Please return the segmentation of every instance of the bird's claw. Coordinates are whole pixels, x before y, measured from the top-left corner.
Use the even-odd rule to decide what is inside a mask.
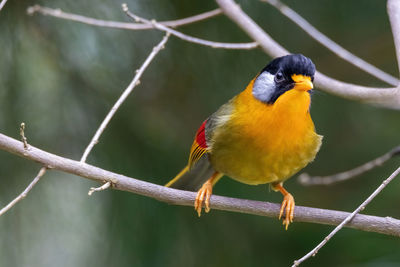
[[[210,198],[212,194],[212,184],[208,182],[205,182],[198,192],[195,200],[194,207],[194,209],[197,211],[199,218],[201,215],[203,204],[204,201],[205,207],[204,209],[207,214],[210,210],[209,203],[210,205]]]
[[[284,197],[284,198],[282,202],[279,215],[279,219],[281,219],[285,211],[285,217],[283,220],[283,225],[285,225],[285,228],[287,231],[289,224],[293,222],[294,215],[294,211],[295,203],[293,196],[289,193],[287,193]]]

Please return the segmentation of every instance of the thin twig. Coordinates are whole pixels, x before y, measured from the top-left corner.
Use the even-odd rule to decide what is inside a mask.
[[[97,187],[91,187],[88,193],[89,197],[90,196],[95,192],[97,192],[105,190],[109,188],[110,188],[111,184],[111,182],[107,182],[102,185],[103,186]]]
[[[84,16],[65,12],[60,9],[54,9],[37,5],[33,5],[26,10],[29,15],[34,15],[35,13],[39,13],[43,15],[47,15],[58,18],[82,23],[94,26],[111,28],[131,30],[142,30],[153,29],[153,26],[139,23],[129,23],[114,21],[102,20]],[[205,20],[219,15],[223,12],[219,9],[216,9],[189,17],[181,19],[168,21],[163,21],[159,23],[169,27],[177,27],[194,23]]]
[[[399,85],[399,80],[395,77],[381,70],[369,63],[358,57],[341,46],[328,37],[318,30],[296,12],[285,4],[278,0],[260,0],[273,6],[278,9],[281,13],[291,20],[301,28],[309,35],[321,44],[330,50],[338,56],[343,59],[347,61],[360,69],[381,80],[385,82],[394,86]]]
[[[399,167],[386,179],[383,182],[361,205],[344,220],[319,244],[312,250],[303,257],[301,259],[294,261],[294,263],[292,267],[300,265],[303,262],[312,256],[315,256],[322,247],[340,230],[356,216],[360,211],[364,210],[367,205],[393,180],[400,172],[400,167]]]
[[[37,175],[24,191],[12,201],[10,203],[0,210],[0,217],[20,201],[25,198],[32,188],[38,183],[40,179],[45,173],[47,169],[46,167],[42,167]]]
[[[400,88],[376,88],[361,86],[343,82],[329,77],[319,72],[316,72],[314,83],[317,88],[338,96],[349,99],[382,106],[383,107],[395,109],[400,109]],[[216,0],[217,4],[220,6],[224,13],[255,41],[259,44],[262,49],[269,55],[273,57],[283,56],[290,53],[274,40],[258,25],[232,0]],[[392,0],[397,5],[400,1]],[[396,50],[400,50],[397,46],[396,45]]]
[[[39,172],[33,180],[23,192],[12,201],[8,204],[2,209],[0,211],[0,216],[7,212],[10,209],[14,206],[20,201],[25,198],[31,189],[37,184],[40,179],[45,173],[47,169],[46,167],[42,167]],[[25,135],[25,124],[23,121],[20,126],[20,134],[23,146],[25,152],[27,151],[28,147],[27,139]]]
[[[126,4],[122,4],[122,8],[125,13],[130,17],[136,21],[153,27],[157,29],[168,33],[188,42],[194,43],[214,48],[231,49],[254,49],[259,45],[255,42],[247,43],[224,43],[211,41],[191,36],[182,33],[173,29],[169,28],[166,26],[153,20],[149,20],[138,16],[130,12]]]
[[[80,162],[85,162],[89,154],[93,148],[98,142],[101,135],[116,112],[122,104],[132,91],[140,82],[139,80],[142,75],[148,66],[157,54],[163,49],[165,44],[168,40],[169,34],[167,33],[158,45],[154,47],[152,51],[146,59],[142,65],[136,72],[136,74],[131,82],[119,98],[115,103],[97,130],[91,141],[85,150],[81,158]]]
[[[113,28],[132,30],[137,30],[158,29],[153,24],[143,23],[127,23],[121,22],[100,20],[70,13],[63,12],[59,9],[53,9],[37,5],[27,8],[27,13],[31,15],[37,12],[42,14],[83,23],[95,26]],[[187,41],[216,48],[235,49],[253,49],[257,47],[256,42],[244,43],[232,43],[214,42],[194,37],[178,32],[174,32],[174,35],[180,35],[178,37]],[[216,9],[211,11],[190,17],[177,20],[160,22],[157,24],[170,27],[176,27],[186,25],[211,18],[222,13],[221,9]]]
[[[298,180],[300,184],[308,186],[313,185],[329,185],[347,180],[358,176],[377,167],[381,166],[388,160],[395,156],[400,155],[400,146],[398,146],[393,149],[385,154],[375,159],[353,169],[348,171],[343,172],[328,176],[315,176],[311,177],[308,173],[303,173],[299,175]]]
[[[188,206],[193,207],[194,200],[196,196],[196,192],[191,192],[173,189],[139,180],[105,170],[88,164],[54,155],[39,149],[31,145],[28,151],[24,150],[21,142],[0,133],[0,150],[4,150],[30,160],[37,162],[46,166],[51,166],[53,169],[69,173],[96,181],[100,183],[111,182],[114,189],[122,190],[149,197],[172,204]],[[211,198],[210,205],[213,209],[278,218],[281,204],[241,199],[231,198],[214,195]],[[400,237],[400,220],[395,219],[388,217],[381,217],[357,214],[356,217],[345,226],[348,227],[365,231],[381,233]],[[345,212],[313,208],[296,206],[295,211],[295,222],[303,222],[316,223],[330,225],[337,225],[345,219],[350,213]]]
[[[20,133],[21,139],[23,143],[24,147],[24,149],[28,149],[27,137],[26,139],[25,134],[25,124],[23,121],[20,126]]]
[[[0,3],[0,12],[5,5],[7,1],[8,0],[2,0]]]

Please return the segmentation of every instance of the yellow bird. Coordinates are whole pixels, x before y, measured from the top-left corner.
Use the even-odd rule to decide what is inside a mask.
[[[198,191],[194,206],[200,217],[204,201],[206,213],[210,211],[209,202],[212,192],[213,185],[224,175],[243,183],[254,185],[269,183],[274,191],[280,191],[284,196],[280,211],[279,220],[285,212],[283,223],[287,227],[293,221],[295,204],[293,196],[283,187],[283,182],[303,168],[314,159],[321,145],[322,137],[316,133],[310,114],[311,93],[315,71],[315,66],[310,59],[300,54],[293,54],[274,59],[251,81],[245,90],[220,107],[216,112],[203,122],[196,135],[191,149],[188,164],[176,177],[169,182],[166,186],[179,189]]]

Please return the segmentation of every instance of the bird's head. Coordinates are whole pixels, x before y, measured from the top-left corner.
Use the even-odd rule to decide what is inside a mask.
[[[259,74],[256,78],[253,85],[252,93],[254,97],[263,102],[268,104],[272,104],[284,93],[289,90],[298,90],[308,92],[313,88],[313,82],[315,71],[315,65],[310,59],[300,54],[294,54],[276,58],[267,65]]]

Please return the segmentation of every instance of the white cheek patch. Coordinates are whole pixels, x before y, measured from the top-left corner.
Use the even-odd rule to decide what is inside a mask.
[[[262,72],[256,79],[253,86],[253,90],[252,92],[253,96],[259,100],[264,102],[268,102],[271,98],[275,90],[275,88],[274,75],[271,74],[267,72]]]

